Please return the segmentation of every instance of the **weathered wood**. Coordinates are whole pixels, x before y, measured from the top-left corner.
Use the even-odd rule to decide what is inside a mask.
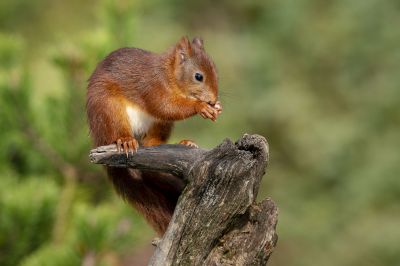
[[[144,170],[152,170],[170,173],[183,178],[188,177],[187,173],[194,162],[204,154],[207,150],[193,148],[182,145],[175,145],[168,144],[164,145],[142,148],[137,151],[134,155],[118,153],[116,145],[112,145],[97,147],[90,152],[89,158],[92,163],[107,165],[117,167],[127,167]]]
[[[268,146],[265,138],[257,135],[246,135],[234,144],[230,140],[226,140],[221,144],[210,151],[185,147],[181,145],[164,145],[141,149],[135,154],[127,158],[124,154],[118,154],[115,145],[100,147],[92,151],[90,157],[92,162],[121,167],[130,167],[140,169],[148,169],[167,172],[184,178],[188,183],[181,196],[167,231],[152,257],[149,265],[265,265],[276,244],[277,238],[275,230],[277,219],[277,207],[270,198],[256,204],[256,199],[260,183],[268,161]]]

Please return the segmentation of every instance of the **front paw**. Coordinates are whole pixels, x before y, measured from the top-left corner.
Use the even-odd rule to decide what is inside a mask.
[[[196,143],[191,140],[181,140],[179,143],[179,144],[194,148],[199,148],[199,147]]]
[[[205,102],[201,102],[199,105],[197,112],[205,119],[211,119],[212,121],[216,121],[217,117],[219,114],[219,110]]]
[[[123,138],[118,138],[115,143],[116,143],[117,147],[118,153],[124,152],[126,154],[127,158],[129,153],[132,155],[136,152],[139,146],[139,144],[137,140],[135,138],[131,137],[121,137]]]

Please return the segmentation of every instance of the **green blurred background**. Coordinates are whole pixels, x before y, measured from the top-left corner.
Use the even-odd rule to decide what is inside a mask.
[[[400,2],[395,0],[338,0],[200,1],[171,0],[99,1],[5,0],[0,3],[0,265],[142,265],[153,251],[149,244],[154,234],[139,215],[116,196],[100,166],[90,165],[87,156],[91,147],[84,108],[87,79],[99,61],[111,51],[123,46],[132,46],[160,52],[171,46],[183,35],[203,37],[207,51],[214,59],[219,71],[221,96],[224,111],[216,124],[196,117],[177,124],[171,143],[189,137],[204,147],[213,147],[227,137],[236,140],[245,132],[264,135],[270,143],[271,159],[259,197],[271,196],[278,204],[280,211],[278,226],[279,241],[268,265],[325,265],[400,265],[400,44]]]

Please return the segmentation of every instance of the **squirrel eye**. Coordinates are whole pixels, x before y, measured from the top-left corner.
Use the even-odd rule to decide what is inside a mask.
[[[195,78],[196,80],[201,82],[202,80],[203,82],[203,75],[199,73],[195,73]]]

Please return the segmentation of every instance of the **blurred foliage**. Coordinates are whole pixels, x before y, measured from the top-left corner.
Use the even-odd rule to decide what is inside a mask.
[[[174,44],[182,35],[203,36],[207,50],[213,57],[219,70],[221,96],[224,112],[216,124],[195,117],[177,124],[171,143],[187,137],[197,140],[201,146],[212,147],[226,137],[236,140],[244,133],[258,133],[268,138],[272,159],[259,197],[272,196],[280,208],[278,246],[271,258],[270,265],[398,265],[400,258],[400,178],[400,107],[400,32],[396,27],[400,22],[400,5],[398,1],[359,0],[237,1],[129,0],[53,1],[9,1],[0,2],[0,265],[77,265],[93,262],[97,265],[133,264],[125,259],[133,253],[140,254],[153,234],[141,217],[115,195],[101,168],[88,163],[87,154],[91,146],[85,116],[85,93],[86,81],[98,62],[111,51],[123,46],[133,46],[159,52]]]

